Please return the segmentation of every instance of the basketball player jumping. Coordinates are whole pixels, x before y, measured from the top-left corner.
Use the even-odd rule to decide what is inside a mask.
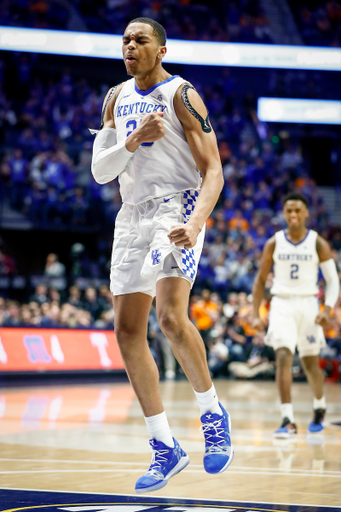
[[[274,263],[274,274],[273,285],[270,291],[273,296],[271,303],[268,330],[265,341],[274,348],[276,355],[276,379],[281,401],[282,424],[274,433],[275,437],[286,438],[297,433],[291,398],[291,386],[292,380],[291,369],[295,348],[297,347],[303,368],[314,395],[313,406],[313,419],[308,428],[308,433],[317,433],[323,430],[323,421],[326,409],[326,402],[323,392],[323,375],[318,363],[318,357],[321,349],[325,344],[323,328],[328,322],[331,310],[335,305],[339,295],[339,281],[335,263],[331,256],[330,248],[327,242],[314,231],[306,228],[305,223],[309,215],[307,198],[298,193],[291,193],[284,199],[283,206],[287,229],[277,232],[265,245],[259,270],[256,276],[253,289],[254,313],[253,327],[262,331],[263,326],[259,316],[259,308],[264,295],[266,279]],[[324,309],[320,313],[318,300],[316,296],[319,265],[326,283]]]
[[[114,297],[115,331],[128,376],[140,403],[151,438],[150,444],[153,454],[152,462],[147,473],[137,480],[135,492],[153,491],[162,487],[189,463],[189,458],[172,436],[159,392],[157,368],[147,344],[147,325],[150,306],[155,295],[158,320],[162,331],[171,341],[173,351],[191,384],[199,404],[205,443],[204,466],[208,473],[221,473],[232,463],[233,451],[230,439],[230,417],[218,400],[207,365],[204,345],[197,330],[188,318],[188,302],[203,244],[205,222],[216,203],[223,185],[222,171],[215,135],[210,124],[205,106],[195,89],[179,76],[172,76],[162,67],[162,60],[166,53],[166,35],[162,26],[150,18],[137,18],[128,24],[123,37],[123,57],[127,72],[133,78],[111,89],[104,100],[101,129],[94,140],[92,170],[96,182],[104,184],[118,177],[123,204],[116,220],[111,268],[111,290]]]

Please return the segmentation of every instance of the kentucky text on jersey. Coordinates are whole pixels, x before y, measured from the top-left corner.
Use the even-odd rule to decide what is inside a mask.
[[[310,254],[278,254],[278,259],[280,260],[299,261],[312,261],[313,256]]]
[[[163,113],[167,106],[160,105],[156,105],[152,103],[142,102],[137,102],[131,104],[122,106],[118,106],[117,117],[140,113],[150,113],[159,111]]]

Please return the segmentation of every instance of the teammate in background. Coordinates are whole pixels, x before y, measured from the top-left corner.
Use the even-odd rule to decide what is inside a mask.
[[[259,330],[264,328],[259,316],[259,309],[264,293],[266,280],[272,265],[274,264],[274,276],[273,285],[270,291],[273,296],[270,307],[269,324],[266,340],[274,349],[276,354],[276,380],[281,401],[282,424],[274,433],[275,437],[285,438],[297,433],[291,398],[291,387],[292,379],[291,368],[296,347],[297,347],[304,371],[314,395],[313,406],[313,419],[308,428],[308,433],[317,433],[323,430],[323,421],[326,409],[326,402],[323,392],[323,374],[318,363],[319,352],[325,344],[323,328],[328,323],[331,309],[335,306],[339,293],[339,282],[334,260],[331,257],[331,251],[328,243],[314,231],[306,228],[305,223],[309,215],[307,198],[298,193],[291,193],[284,199],[283,208],[287,229],[278,232],[266,242],[261,262],[253,287],[253,327]],[[319,267],[320,265],[326,284],[324,310],[319,313],[319,304],[316,296]]]
[[[179,76],[172,76],[162,66],[162,60],[166,53],[166,35],[162,26],[150,18],[137,18],[128,24],[123,37],[123,56],[127,71],[133,78],[111,89],[104,100],[101,129],[95,139],[93,149],[92,172],[97,182],[103,184],[118,177],[123,204],[116,220],[111,269],[111,290],[114,296],[115,331],[127,373],[140,403],[151,438],[150,444],[153,454],[152,462],[147,473],[137,480],[135,491],[142,492],[157,490],[167,484],[169,478],[183,469],[189,462],[189,458],[172,436],[159,392],[157,368],[147,344],[147,322],[152,300],[155,295],[159,325],[166,337],[171,341],[173,351],[191,384],[199,404],[205,443],[204,466],[208,473],[220,473],[229,466],[234,456],[230,438],[230,416],[218,401],[217,395],[207,366],[203,341],[188,317],[189,294],[195,278],[203,243],[205,222],[216,203],[223,185],[222,169],[215,137],[203,102],[193,87]]]

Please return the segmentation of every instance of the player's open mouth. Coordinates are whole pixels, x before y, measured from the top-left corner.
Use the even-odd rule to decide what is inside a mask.
[[[135,61],[136,59],[135,58],[131,56],[127,56],[126,61],[130,63],[131,62]]]

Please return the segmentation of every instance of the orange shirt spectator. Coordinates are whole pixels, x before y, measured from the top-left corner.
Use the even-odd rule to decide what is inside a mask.
[[[248,231],[249,229],[249,224],[247,220],[242,217],[242,215],[240,211],[236,211],[236,213],[234,217],[229,221],[229,228],[233,230],[233,229],[237,230]]]
[[[251,304],[247,304],[240,309],[238,313],[237,322],[244,330],[246,336],[249,337],[253,336],[257,334],[257,331],[252,328],[252,306]]]
[[[206,330],[212,327],[219,317],[219,306],[214,302],[210,298],[211,294],[209,290],[202,290],[202,298],[196,302],[192,304],[190,314],[191,318],[195,323],[199,331]]]

